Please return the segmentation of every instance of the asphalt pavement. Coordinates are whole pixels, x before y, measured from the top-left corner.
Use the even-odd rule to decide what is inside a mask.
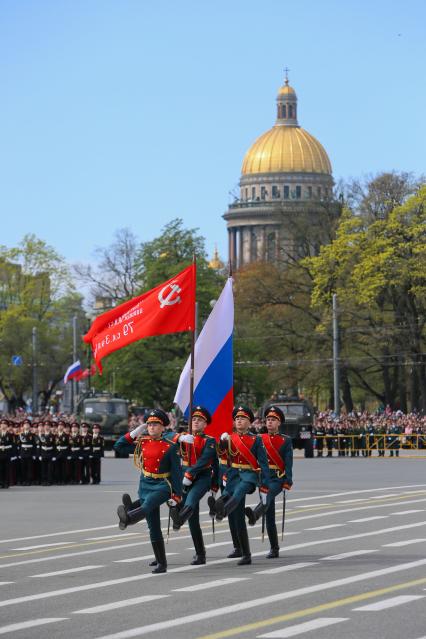
[[[287,494],[287,512],[284,538],[279,559],[267,560],[268,542],[262,543],[260,524],[249,529],[253,556],[253,565],[240,567],[225,556],[233,549],[226,520],[217,526],[214,540],[205,503],[201,515],[208,559],[205,566],[190,566],[193,550],[187,525],[171,535],[167,548],[169,567],[167,574],[153,576],[148,565],[153,556],[145,522],[120,532],[115,512],[124,491],[136,496],[138,474],[131,460],[105,458],[101,485],[93,486],[14,487],[0,492],[0,636],[22,639],[62,638],[125,639],[138,636],[180,639],[218,639],[225,637],[268,639],[291,637],[370,639],[381,636],[391,639],[426,639],[426,460],[420,457],[398,458],[349,458],[295,459],[293,490]],[[167,526],[167,508],[162,511],[164,533]],[[276,509],[281,517],[281,501]]]

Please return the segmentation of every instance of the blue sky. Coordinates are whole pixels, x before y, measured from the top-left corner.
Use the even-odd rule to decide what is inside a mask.
[[[321,141],[329,154],[336,180],[389,170],[424,172],[425,116],[426,4],[421,0],[391,3],[380,0],[312,1],[245,0],[191,1],[72,0],[2,0],[0,7],[0,186],[1,244],[15,246],[28,231],[51,244],[71,262],[92,260],[94,247],[110,245],[116,228],[130,227],[142,241],[158,236],[162,226],[177,216],[189,227],[199,227],[211,253],[216,242],[224,258],[227,250],[226,227],[221,217],[238,182],[243,156],[256,137],[274,125],[276,92],[283,81],[285,65],[290,68],[290,80],[299,97],[299,123]]]

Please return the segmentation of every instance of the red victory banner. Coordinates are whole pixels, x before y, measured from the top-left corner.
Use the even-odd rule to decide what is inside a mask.
[[[84,337],[84,341],[91,344],[94,358],[100,372],[102,372],[101,360],[111,353],[141,339],[151,336],[186,331],[194,331],[195,325],[195,301],[196,267],[194,263],[182,271],[174,277],[140,296],[126,302],[97,317]]]

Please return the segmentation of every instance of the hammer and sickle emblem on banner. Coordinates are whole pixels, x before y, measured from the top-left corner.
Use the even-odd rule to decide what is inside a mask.
[[[161,289],[158,295],[158,299],[160,303],[160,308],[167,306],[173,305],[181,302],[181,298],[179,295],[182,289],[175,283],[172,282]]]

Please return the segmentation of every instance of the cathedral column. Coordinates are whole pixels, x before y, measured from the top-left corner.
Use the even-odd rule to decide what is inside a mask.
[[[242,267],[244,263],[243,258],[243,227],[240,227],[238,231],[239,235],[238,242],[238,268]]]
[[[243,231],[243,262],[245,265],[251,263],[252,260],[251,255],[251,227],[245,227]]]

